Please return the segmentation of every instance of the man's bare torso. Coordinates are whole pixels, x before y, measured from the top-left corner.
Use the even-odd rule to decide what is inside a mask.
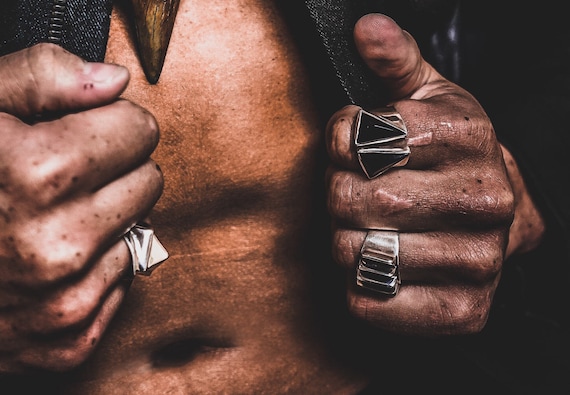
[[[161,130],[161,142],[153,157],[165,172],[165,191],[152,216],[157,234],[172,256],[148,277],[136,277],[123,306],[92,359],[78,375],[77,394],[139,394],[257,393],[342,393],[361,384],[349,384],[353,377],[328,358],[318,332],[312,328],[307,291],[311,288],[306,268],[310,263],[303,250],[312,206],[311,195],[315,177],[315,154],[323,140],[310,99],[307,76],[273,1],[182,0],[159,84],[149,86],[140,67],[123,13],[114,9],[106,61],[128,66],[132,80],[123,97],[141,104],[156,116]]]

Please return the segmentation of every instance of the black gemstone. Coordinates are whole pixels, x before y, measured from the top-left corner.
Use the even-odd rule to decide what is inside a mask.
[[[396,266],[393,260],[387,261],[382,261],[366,257],[362,257],[361,261],[362,267],[374,271],[388,275],[393,275],[396,271]]]
[[[360,161],[366,172],[369,178],[373,178],[403,160],[408,156],[409,152],[405,151],[392,152],[379,152],[370,150],[372,151],[363,151],[359,152]]]
[[[381,118],[369,113],[363,111],[361,112],[360,121],[356,137],[356,141],[357,145],[380,144],[391,141],[402,139],[406,138],[406,132],[396,127],[389,122]]]

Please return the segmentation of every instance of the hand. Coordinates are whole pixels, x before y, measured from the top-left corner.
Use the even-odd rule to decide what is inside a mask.
[[[54,45],[40,45],[0,58],[0,174],[0,372],[21,372],[31,368],[66,370],[82,362],[94,348],[125,293],[128,282],[120,281],[131,270],[130,255],[122,237],[129,227],[146,216],[160,196],[163,183],[162,176],[156,165],[149,157],[158,143],[158,128],[154,117],[138,105],[117,98],[128,85],[129,73],[123,66],[88,63]]]
[[[403,167],[394,167],[374,180],[367,179],[359,166],[354,149],[354,123],[359,107],[349,106],[336,113],[329,122],[327,129],[328,151],[334,164],[328,172],[328,206],[333,219],[333,255],[336,261],[349,270],[348,305],[353,314],[381,328],[402,333],[428,335],[473,333],[481,330],[486,322],[505,258],[524,245],[536,246],[542,224],[540,217],[529,198],[521,176],[509,153],[497,141],[492,124],[482,107],[469,93],[444,78],[423,59],[412,37],[389,18],[378,14],[363,16],[356,25],[354,33],[356,45],[365,62],[384,83],[393,99],[391,103],[401,115],[408,130],[408,142],[411,152],[408,163]],[[355,268],[368,229],[396,229],[400,238],[400,268],[401,286],[396,296],[391,298],[365,291],[355,285]],[[536,221],[537,231],[533,235],[521,233],[521,222]]]

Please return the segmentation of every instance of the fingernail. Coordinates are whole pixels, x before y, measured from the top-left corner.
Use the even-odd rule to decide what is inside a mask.
[[[106,83],[111,83],[120,79],[126,79],[128,76],[128,70],[124,67],[118,65],[106,63],[101,63],[87,62],[84,71],[85,75],[89,77],[93,82]]]

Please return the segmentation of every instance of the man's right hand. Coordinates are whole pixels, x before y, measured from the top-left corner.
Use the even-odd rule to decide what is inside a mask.
[[[150,157],[158,142],[159,134],[155,118],[142,108],[119,97],[128,84],[129,74],[125,68],[115,65],[86,62],[55,45],[42,44],[0,58],[0,373],[24,372],[29,369],[67,370],[82,362],[93,350],[125,294],[128,283],[120,280],[131,271],[130,254],[121,236],[133,225],[147,215],[160,196],[163,185],[162,174]]]

